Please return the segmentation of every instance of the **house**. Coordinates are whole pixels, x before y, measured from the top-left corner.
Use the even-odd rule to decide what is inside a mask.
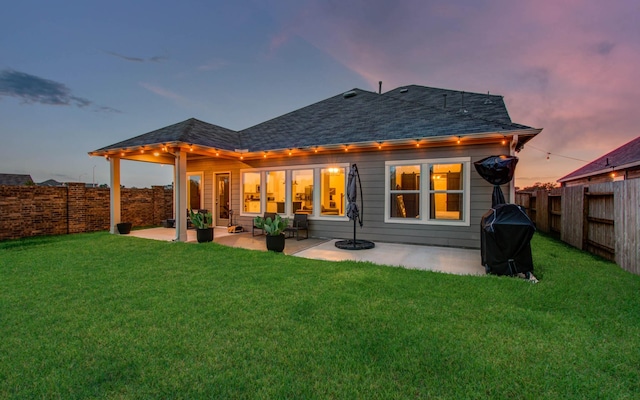
[[[192,118],[88,153],[107,158],[111,164],[111,227],[120,221],[120,159],[135,160],[175,165],[175,210],[185,210],[176,214],[176,240],[186,240],[186,210],[190,208],[212,210],[216,226],[227,226],[233,209],[233,223],[250,226],[253,218],[266,212],[275,212],[288,216],[301,212],[309,215],[311,236],[333,238],[347,238],[353,235],[353,225],[346,216],[346,184],[350,164],[357,164],[362,182],[364,227],[357,232],[360,239],[473,248],[480,248],[480,218],[491,206],[492,187],[477,174],[471,163],[491,155],[514,154],[542,130],[511,122],[502,96],[409,85],[383,93],[354,89],[240,131],[234,131]]]
[[[27,185],[33,185],[34,183],[30,175],[28,174],[0,174],[0,185],[22,186]]]
[[[52,179],[48,179],[48,180],[41,182],[36,185],[40,186],[55,187],[60,187],[64,186],[64,183],[56,181],[57,180]]]
[[[580,168],[563,177],[558,180],[563,187],[596,183],[608,182],[618,180],[635,179],[640,178],[640,136]]]

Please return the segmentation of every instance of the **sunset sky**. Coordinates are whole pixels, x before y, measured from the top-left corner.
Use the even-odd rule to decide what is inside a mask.
[[[640,2],[623,0],[511,1],[454,0],[368,1],[189,1],[21,1],[2,6],[0,21],[0,173],[31,174],[36,182],[48,180],[109,183],[109,165],[104,159],[88,157],[89,151],[193,117],[237,131],[354,88],[377,91],[379,81],[383,81],[383,92],[407,84],[503,95],[513,121],[544,130],[521,151],[516,177],[516,186],[553,181],[640,135],[640,22]],[[171,184],[173,169],[151,164],[123,162],[122,183],[129,187]]]

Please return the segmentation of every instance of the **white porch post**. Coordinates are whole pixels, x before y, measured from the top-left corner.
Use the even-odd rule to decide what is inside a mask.
[[[515,203],[515,184],[516,184],[515,180],[515,176],[514,174],[514,179],[510,182],[509,191],[509,198],[508,203]],[[518,135],[513,135],[512,140],[510,144],[510,156],[515,156],[516,154],[516,148],[518,141]]]
[[[187,241],[187,218],[186,214],[187,206],[187,153],[179,148],[175,150],[175,176],[174,195],[176,230],[176,236],[175,240],[185,242]]]
[[[121,204],[120,171],[120,159],[116,157],[111,157],[110,160],[110,233],[117,233],[116,224],[121,223]]]

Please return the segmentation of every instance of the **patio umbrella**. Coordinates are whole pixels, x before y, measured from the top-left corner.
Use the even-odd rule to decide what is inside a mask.
[[[363,224],[362,214],[363,210],[362,187],[356,163],[352,165],[348,176],[347,187],[347,191],[346,195],[348,203],[346,209],[346,214],[349,219],[353,221],[354,230],[353,233],[353,240],[345,240],[336,242],[335,246],[342,249],[354,250],[367,249],[375,247],[373,242],[365,240],[356,240],[356,222],[358,222],[361,228]],[[359,208],[357,204],[358,188],[360,189],[361,206]]]

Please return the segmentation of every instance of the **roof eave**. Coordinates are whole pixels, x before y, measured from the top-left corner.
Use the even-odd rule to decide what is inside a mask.
[[[562,183],[595,176],[609,173],[617,171],[635,167],[640,166],[640,160],[638,161],[618,166],[613,166],[598,170],[574,176],[567,175],[557,180],[557,182]]]

